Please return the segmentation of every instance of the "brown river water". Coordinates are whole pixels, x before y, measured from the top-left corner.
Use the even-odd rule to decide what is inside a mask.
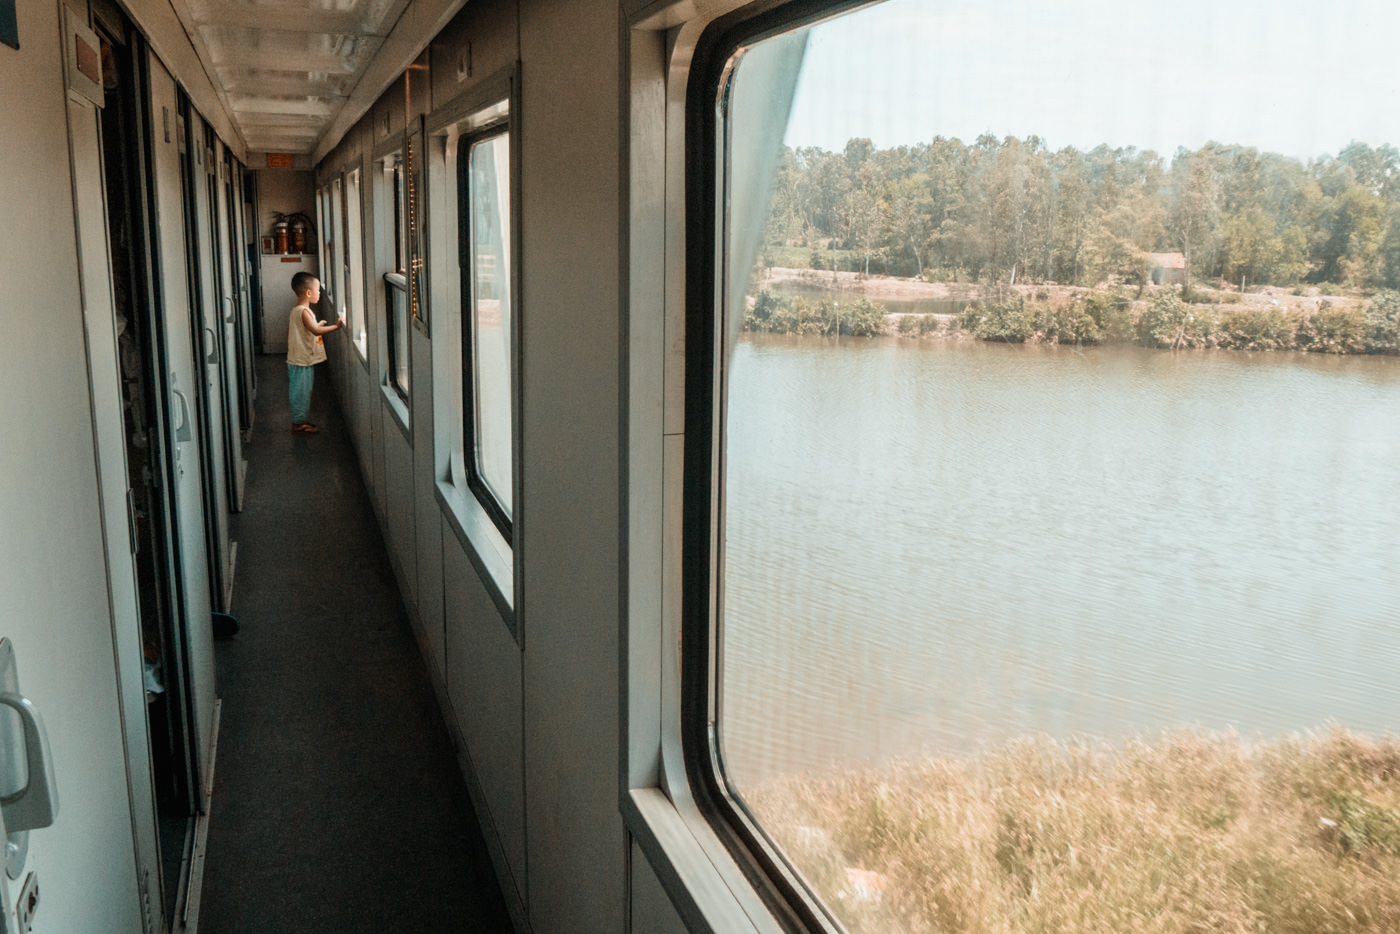
[[[740,341],[732,356],[727,439],[721,736],[725,765],[740,786],[767,776],[923,754],[962,754],[1027,733],[1119,739],[1184,725],[1268,737],[1338,724],[1372,734],[1400,730],[1400,358],[1022,346],[884,338],[840,340],[759,336]]]

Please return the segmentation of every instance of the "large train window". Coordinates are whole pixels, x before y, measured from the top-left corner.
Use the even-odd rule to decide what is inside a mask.
[[[799,3],[716,25],[697,53],[688,109],[684,702],[689,781],[733,852],[809,929],[858,931],[1387,930],[1400,923],[1400,573],[1400,525],[1391,506],[1400,487],[1400,138],[1387,45],[1400,23],[1377,5],[1276,9],[1262,20],[1252,0],[1153,5],[895,0],[856,8]],[[1347,61],[1346,93],[1299,62]]]

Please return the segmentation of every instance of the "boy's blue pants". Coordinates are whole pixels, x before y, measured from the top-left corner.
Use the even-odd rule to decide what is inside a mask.
[[[306,422],[314,378],[314,367],[288,364],[290,413],[293,425],[299,425]]]

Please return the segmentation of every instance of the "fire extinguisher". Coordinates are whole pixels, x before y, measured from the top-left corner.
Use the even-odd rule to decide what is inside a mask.
[[[277,218],[273,230],[275,249],[277,253],[289,253],[289,222],[285,215],[278,213]]]
[[[309,234],[311,229],[311,220],[303,213],[299,212],[288,216],[287,220],[291,241],[292,251],[298,253],[310,252],[311,246]]]

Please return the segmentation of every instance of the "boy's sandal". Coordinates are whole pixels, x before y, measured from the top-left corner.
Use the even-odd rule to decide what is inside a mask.
[[[303,423],[298,425],[294,425],[292,429],[294,432],[315,433],[319,430],[317,427],[309,423]]]

